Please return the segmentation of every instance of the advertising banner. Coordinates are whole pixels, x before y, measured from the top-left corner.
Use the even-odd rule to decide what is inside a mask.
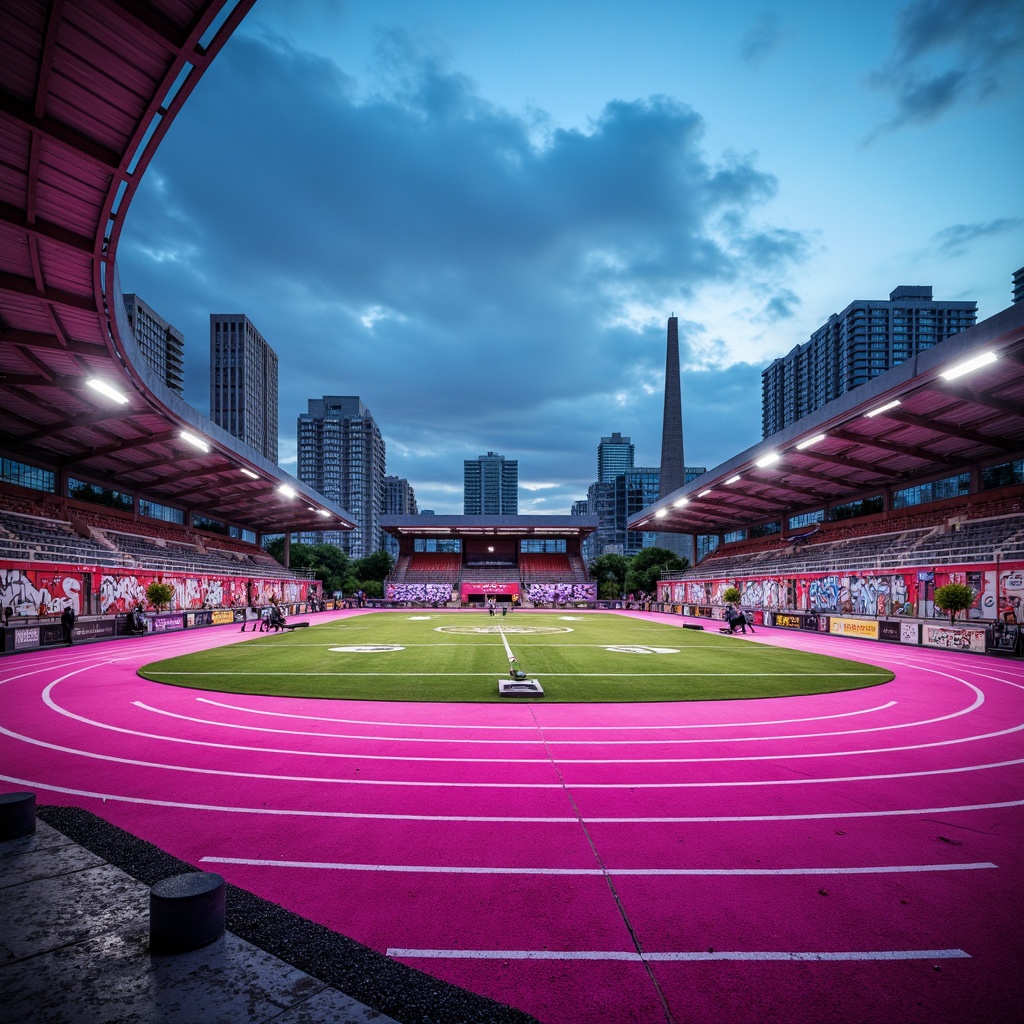
[[[923,645],[951,650],[968,651],[983,653],[985,649],[986,630],[982,627],[974,626],[942,625],[924,624],[923,629]]]
[[[916,623],[901,623],[900,642],[905,644],[920,645],[920,625]]]
[[[40,647],[40,632],[39,627],[24,627],[14,629],[14,649],[19,650]]]
[[[152,631],[156,633],[161,633],[173,631],[184,628],[183,618],[181,614],[159,614],[151,616],[149,620]]]
[[[898,622],[888,621],[880,621],[878,624],[878,638],[885,641],[896,642],[900,642],[902,624]]]
[[[501,583],[477,583],[470,582],[461,584],[461,595],[464,600],[469,594],[518,594],[520,589],[519,584],[515,582]]]
[[[877,640],[879,636],[878,622],[858,619],[852,619],[840,617],[831,617],[829,621],[829,632],[834,635],[842,635]]]
[[[774,625],[783,628],[800,629],[803,625],[803,618],[798,615],[786,613],[776,613],[774,616]]]
[[[74,627],[72,633],[73,640],[81,640],[115,636],[115,622],[111,620],[97,620],[95,621],[79,621]]]

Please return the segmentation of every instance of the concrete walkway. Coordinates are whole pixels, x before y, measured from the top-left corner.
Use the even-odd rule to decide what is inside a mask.
[[[0,1022],[90,1024],[120,1021],[194,1024],[201,1021],[290,1024],[396,1024],[389,1018],[229,932],[205,948],[185,954],[154,956],[149,951],[149,888],[40,820],[35,834],[0,845]]]

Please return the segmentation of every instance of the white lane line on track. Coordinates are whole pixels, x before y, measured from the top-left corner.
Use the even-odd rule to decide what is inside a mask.
[[[526,823],[579,825],[580,817],[493,816],[404,814],[261,808],[153,799],[79,789],[54,785],[38,779],[26,779],[0,774],[0,781],[57,793],[142,805],[178,809],[275,816],[288,816],[335,819],[521,824]],[[1018,800],[966,805],[865,811],[821,812],[800,814],[648,817],[584,817],[586,823],[617,824],[676,824],[827,820],[959,813],[1024,806],[1023,800]]]
[[[629,961],[638,962],[766,961],[815,962],[832,961],[886,961],[969,958],[970,954],[960,949],[859,951],[837,952],[770,951],[674,952],[590,951],[523,950],[472,950],[387,948],[387,955],[394,958],[411,959],[542,960]]]
[[[998,866],[990,862],[978,862],[953,864],[840,867],[824,867],[760,869],[691,868],[687,869],[555,868],[442,866],[365,864],[208,856],[203,856],[200,863],[325,870],[409,873],[452,874],[567,876],[641,876],[646,877],[679,876],[723,877],[732,876],[763,876],[850,875],[933,872],[993,869]]]
[[[247,671],[161,671],[161,677],[183,676],[190,677],[269,677],[350,678],[378,677],[425,678],[429,677],[450,678],[491,678],[495,671],[485,672],[348,672],[298,672],[245,670]],[[676,671],[672,672],[642,672],[644,677],[670,677],[683,679],[712,677],[717,678],[772,678],[776,677],[795,678],[819,678],[823,673],[771,672],[687,672]],[[539,674],[547,678],[634,678],[640,673],[632,672],[604,672],[590,673],[545,671]],[[831,678],[844,678],[848,677],[870,679],[876,676],[891,675],[888,670],[877,672],[829,672]]]
[[[151,713],[210,727],[336,740],[372,742],[456,743],[486,745],[552,746],[631,746],[709,743],[758,742],[770,739],[789,740],[835,737],[880,730],[875,728],[869,729],[763,737],[741,737],[709,739],[668,739],[657,741],[550,741],[543,738],[515,740],[464,739],[444,740],[433,738],[337,734],[268,728],[203,719],[153,707],[136,700],[134,706]],[[977,734],[932,742],[888,747],[812,752],[782,752],[771,754],[660,758],[556,758],[556,764],[603,765],[610,764],[667,764],[752,762],[901,753],[991,739],[1024,730],[1022,724],[997,733]],[[373,761],[536,764],[547,764],[550,758],[523,758],[501,757],[490,758],[405,755],[387,755],[349,752],[323,752],[214,743],[210,741],[194,740],[130,730],[74,715],[52,702],[50,706],[59,713],[96,728],[128,733],[139,737],[223,749]]]
[[[564,783],[468,782],[400,780],[345,779],[244,772],[130,759],[54,744],[17,733],[0,725],[0,733],[16,740],[46,749],[102,761],[203,775],[290,782],[314,782],[338,785],[428,788],[494,789],[563,789]],[[741,780],[657,783],[626,782],[618,783],[574,783],[571,788],[576,790],[651,789],[674,789],[805,785],[860,781],[876,781],[953,774],[1013,766],[1024,762],[1024,758],[999,762],[910,772],[819,778],[806,778],[770,780]],[[146,738],[167,739],[92,721],[66,711],[51,702],[50,692],[58,680],[49,684],[43,692],[43,698],[52,709],[77,721],[99,728]],[[209,744],[205,741],[187,740],[174,738],[174,742],[219,748],[231,747],[226,744]],[[1024,731],[1023,724],[1004,732]],[[956,741],[938,741],[942,744]]]
[[[756,727],[793,724],[836,719],[877,712],[896,706],[898,702],[894,700],[874,707],[829,715],[810,716],[795,718],[746,722],[735,722],[628,725],[550,725],[544,726],[544,730],[601,732],[606,731],[641,731],[648,732],[662,730]],[[536,733],[537,728],[535,724],[525,725],[450,724],[439,723],[401,722],[323,717],[244,707],[204,697],[197,697],[196,701],[236,712],[290,719],[308,720],[326,723],[419,729],[486,729],[490,731],[523,730]]]

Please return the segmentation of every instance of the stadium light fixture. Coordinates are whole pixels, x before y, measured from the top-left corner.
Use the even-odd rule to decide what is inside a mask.
[[[322,509],[317,509],[315,510],[320,516],[329,518],[331,514],[327,511]]]
[[[293,499],[297,497],[297,493],[293,488],[286,484],[281,484],[278,488],[278,493],[290,499]]]
[[[250,478],[256,480],[260,479],[258,475],[254,472],[246,468],[241,468],[240,472]]]
[[[664,517],[668,514],[668,510],[665,508],[659,508],[655,513],[655,518],[659,518],[659,519]]]
[[[689,503],[689,498],[683,497],[674,502],[674,508],[681,508],[685,506]]]
[[[731,485],[737,482],[741,479],[741,474],[737,474],[725,481],[725,485]]]
[[[708,488],[698,493],[697,497],[702,497],[706,496],[712,492],[712,488]]]
[[[895,399],[865,414],[865,418],[872,418],[900,405],[900,400]]]
[[[939,375],[946,380],[954,380],[975,370],[995,362],[998,358],[994,352],[989,351],[955,365],[944,371]]]
[[[760,459],[756,461],[755,465],[759,468],[765,468],[779,461],[781,457],[777,451],[768,453]]]
[[[87,385],[104,396],[120,404],[128,404],[129,398],[124,394],[105,382],[97,378],[91,378],[86,381]]]
[[[823,433],[821,433],[806,439],[796,445],[796,449],[800,451],[804,450],[816,444],[825,439],[827,435]]]
[[[198,449],[205,452],[209,452],[210,448],[209,444],[201,438],[194,434],[184,430],[179,433],[179,437]]]

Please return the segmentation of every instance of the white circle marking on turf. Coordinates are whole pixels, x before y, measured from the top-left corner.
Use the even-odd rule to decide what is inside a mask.
[[[672,654],[679,653],[679,649],[671,648],[640,646],[622,645],[620,646],[609,646],[604,649],[610,652],[619,653],[642,654]]]
[[[348,653],[386,653],[404,650],[405,648],[399,645],[371,645],[355,645],[335,647],[328,648],[333,652]]]

